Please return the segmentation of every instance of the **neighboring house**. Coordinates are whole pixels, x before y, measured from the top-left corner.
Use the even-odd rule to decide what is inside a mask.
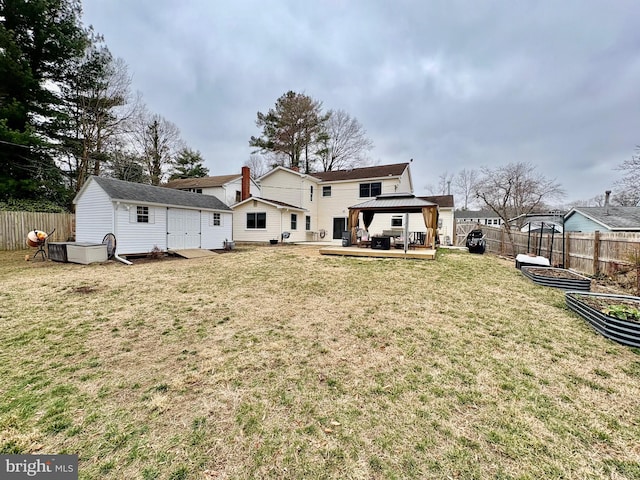
[[[234,241],[263,241],[275,238],[280,239],[283,232],[290,232],[290,241],[310,240],[320,238],[324,240],[333,239],[341,239],[343,232],[347,231],[349,207],[382,194],[413,191],[413,187],[408,163],[402,163],[327,172],[304,174],[292,169],[278,166],[257,180],[261,189],[260,198],[245,200],[233,206],[234,216]]]
[[[480,210],[476,211],[466,210],[457,210],[455,213],[455,222],[459,224],[462,223],[472,223],[482,225],[499,226],[504,223],[498,214],[490,210]]]
[[[562,228],[564,212],[558,210],[554,211],[522,214],[509,220],[509,225],[513,228],[519,229],[522,232],[541,233],[550,234],[553,232],[558,233],[562,233],[563,228]]]
[[[169,188],[215,196],[224,202],[228,206],[238,203],[249,196],[260,196],[260,190],[256,182],[250,178],[250,171],[248,167],[243,167],[241,174],[214,176],[171,180],[164,186]],[[243,184],[246,191],[243,197]]]
[[[219,249],[223,248],[225,240],[232,240],[232,213],[229,207],[214,196],[192,193],[166,188],[129,182],[108,178],[91,176],[73,200],[76,207],[76,241],[80,242],[101,243],[106,233],[113,233],[116,237],[118,254],[145,254],[156,248],[162,251],[190,248]]]
[[[629,232],[640,231],[640,207],[625,207],[606,205],[603,207],[576,207],[571,209],[564,217],[564,225],[565,231],[584,232],[586,233],[598,231],[605,232]]]

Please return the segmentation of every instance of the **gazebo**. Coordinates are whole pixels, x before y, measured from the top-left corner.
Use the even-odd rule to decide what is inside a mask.
[[[375,199],[349,207],[349,227],[352,243],[356,243],[356,229],[360,212],[363,212],[363,218],[364,226],[367,231],[372,222],[373,218],[376,213],[386,213],[405,214],[405,240],[408,236],[408,213],[422,213],[426,227],[426,234],[425,245],[435,249],[436,233],[438,221],[438,206],[434,203],[421,199],[410,193],[379,194]],[[407,242],[405,241],[405,251],[407,247]]]

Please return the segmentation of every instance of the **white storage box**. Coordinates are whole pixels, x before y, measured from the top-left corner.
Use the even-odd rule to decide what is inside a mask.
[[[107,262],[107,245],[103,244],[81,243],[71,243],[67,245],[67,261],[72,263],[87,264],[98,262]]]

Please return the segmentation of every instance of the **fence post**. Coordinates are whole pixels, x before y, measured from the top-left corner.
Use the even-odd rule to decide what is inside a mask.
[[[565,237],[565,244],[563,247],[563,268],[569,269],[570,267],[571,251],[570,232],[566,232],[564,233]]]
[[[593,275],[596,276],[599,274],[599,260],[600,238],[600,231],[596,230],[594,233],[593,256]]]

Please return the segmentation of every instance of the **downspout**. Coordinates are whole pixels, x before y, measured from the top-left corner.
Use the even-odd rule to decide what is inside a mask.
[[[115,253],[113,258],[127,265],[132,265],[132,262],[129,261],[125,259],[118,256],[117,252]]]

